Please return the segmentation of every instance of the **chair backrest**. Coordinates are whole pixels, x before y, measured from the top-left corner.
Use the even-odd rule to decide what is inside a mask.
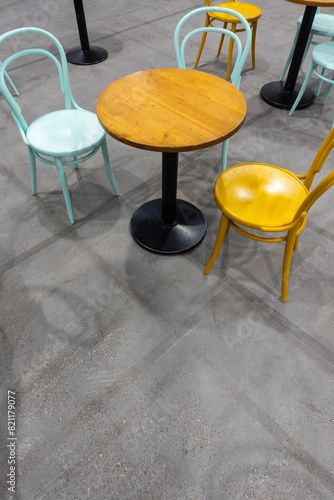
[[[232,2],[237,3],[237,0],[224,0],[218,4],[221,5],[221,3],[230,3]],[[211,0],[205,0],[205,5],[207,6],[211,6]]]
[[[250,49],[251,45],[251,30],[249,24],[243,16],[237,12],[226,8],[213,6],[215,7],[203,7],[190,12],[181,19],[176,27],[174,34],[174,47],[177,65],[179,68],[186,69],[184,54],[186,44],[191,37],[197,34],[205,32],[214,32],[226,35],[233,38],[237,47],[237,55],[231,77],[231,83],[239,89],[241,77],[241,72]],[[226,13],[238,18],[245,28],[246,36],[246,43],[244,49],[242,49],[242,44],[238,36],[231,31],[223,28],[215,27],[200,27],[187,33],[180,45],[180,32],[183,25],[191,18],[196,15],[209,12]]]
[[[40,48],[34,47],[16,52],[9,56],[0,66],[0,91],[11,108],[13,117],[20,131],[24,141],[26,142],[25,136],[28,126],[22,114],[21,109],[9,90],[6,83],[7,78],[6,69],[10,63],[21,57],[33,54],[37,54],[45,56],[51,59],[56,65],[58,72],[60,84],[60,91],[64,94],[65,102],[65,109],[70,109],[74,107],[78,108],[73,98],[69,83],[68,69],[66,57],[64,50],[59,41],[50,33],[41,29],[33,27],[26,27],[9,31],[0,36],[0,44],[11,37],[30,34],[42,35],[52,41],[56,48],[60,61],[50,51]]]
[[[309,190],[315,177],[315,176],[321,169],[330,152],[331,152],[334,147],[334,130],[332,128],[319,150],[307,174],[306,175],[304,183]],[[311,190],[297,211],[294,220],[297,220],[303,212],[307,212],[322,194],[324,194],[328,189],[334,185],[334,168],[322,181]]]

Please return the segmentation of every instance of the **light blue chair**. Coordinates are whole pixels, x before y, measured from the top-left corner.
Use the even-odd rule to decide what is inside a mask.
[[[320,13],[320,7],[318,7],[312,25],[310,33],[303,57],[302,65],[304,61],[311,44],[313,45],[317,45],[321,42],[314,40],[314,36],[327,37],[331,38],[331,41],[334,41],[334,15],[328,14]],[[303,19],[303,15],[298,18],[297,23],[297,28],[294,40],[288,57],[282,72],[280,79],[282,81],[290,64],[295,48],[296,43],[299,33],[301,24]]]
[[[312,59],[307,73],[303,83],[295,101],[289,113],[290,117],[292,115],[299,103],[304,93],[313,72],[319,79],[320,79],[316,93],[317,97],[319,94],[323,80],[330,84],[329,85],[323,100],[323,104],[326,103],[331,90],[334,84],[334,73],[332,74],[331,78],[325,77],[326,71],[334,72],[334,41],[326,43],[318,44],[312,51],[311,55]],[[318,71],[318,67],[322,68],[321,73]]]
[[[45,49],[35,47],[17,52],[7,58],[0,67],[0,91],[11,108],[14,120],[28,149],[32,179],[32,194],[36,195],[36,158],[49,165],[55,165],[62,187],[70,223],[74,224],[74,220],[70,196],[63,166],[72,165],[77,168],[80,163],[89,159],[101,148],[107,173],[116,196],[119,194],[110,163],[106,139],[106,134],[100,125],[96,114],[82,109],[75,103],[70,88],[66,55],[60,43],[51,33],[38,28],[28,27],[12,30],[0,36],[0,44],[13,36],[24,35],[26,40],[28,34],[41,35],[52,41],[57,50],[57,57]],[[60,83],[60,89],[64,96],[65,105],[63,109],[46,114],[37,119],[29,126],[23,117],[21,110],[8,88],[5,81],[7,66],[18,58],[35,54],[50,58],[55,64],[57,69]]]
[[[235,41],[237,49],[237,54],[233,70],[231,76],[231,82],[235,87],[239,89],[241,78],[241,73],[250,49],[252,40],[252,33],[249,24],[243,16],[237,12],[227,8],[212,6],[210,7],[203,7],[190,12],[181,19],[176,27],[174,34],[174,49],[176,58],[177,68],[186,69],[185,56],[184,57],[185,47],[190,38],[200,33],[207,32],[219,33],[221,35],[226,35],[230,37]],[[185,35],[180,44],[180,31],[184,24],[193,16],[207,12],[214,13],[226,13],[238,18],[243,25],[246,33],[246,41],[244,49],[238,36],[233,32],[222,27],[200,27],[192,30]],[[226,169],[228,146],[229,140],[222,143],[221,172]]]

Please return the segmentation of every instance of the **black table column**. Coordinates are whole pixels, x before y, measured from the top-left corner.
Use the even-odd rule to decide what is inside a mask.
[[[82,0],[74,0],[74,4],[78,27],[81,47],[74,48],[69,50],[66,54],[68,62],[75,64],[82,65],[89,65],[98,63],[103,61],[108,57],[108,53],[105,49],[98,47],[94,46],[90,46],[88,36],[85,17],[83,4]]]
[[[139,207],[134,213],[131,219],[130,226],[131,233],[135,240],[142,246],[147,249],[157,253],[168,254],[175,254],[188,250],[198,244],[203,238],[206,232],[207,224],[201,211],[191,203],[177,198],[178,153],[170,152],[166,152],[162,154],[162,198],[153,200],[146,203]]]
[[[260,92],[262,99],[269,104],[275,107],[287,109],[291,109],[293,104],[296,99],[302,85],[296,83],[301,64],[304,54],[317,8],[316,7],[306,6],[296,45],[290,66],[286,82],[280,81],[271,82],[264,85]],[[315,95],[310,89],[306,88],[305,92],[296,109],[298,109],[306,107],[313,103]]]

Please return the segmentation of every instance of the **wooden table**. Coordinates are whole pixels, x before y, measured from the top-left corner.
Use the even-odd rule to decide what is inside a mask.
[[[200,242],[205,235],[207,224],[200,210],[192,204],[176,197],[177,189],[178,153],[202,149],[222,142],[237,132],[243,123],[246,115],[247,105],[242,93],[225,80],[213,75],[199,71],[172,68],[146,70],[126,76],[112,83],[99,96],[96,109],[98,117],[105,131],[120,142],[140,149],[162,152],[162,198],[149,201],[137,209],[131,219],[130,227],[132,235],[139,244],[145,248],[158,253],[177,253],[190,249]]]
[[[294,3],[306,5],[305,10],[296,45],[285,84],[281,81],[270,82],[263,86],[260,92],[261,96],[265,102],[275,107],[287,109],[291,108],[300,90],[301,85],[296,83],[301,64],[313,22],[316,12],[317,7],[334,7],[334,0],[286,0]],[[296,109],[304,108],[313,103],[314,99],[314,93],[307,87],[305,92]]]

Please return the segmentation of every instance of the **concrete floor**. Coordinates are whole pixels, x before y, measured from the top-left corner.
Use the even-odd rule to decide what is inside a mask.
[[[134,242],[129,231],[130,214],[144,201],[160,196],[161,155],[128,147],[108,137],[110,156],[121,196],[114,197],[100,153],[77,170],[66,170],[76,224],[70,225],[55,168],[38,164],[38,196],[32,197],[28,155],[4,100],[0,97],[1,279],[2,483],[0,497],[17,499],[226,500],[246,499],[273,500],[325,500],[334,499],[334,407],[334,307],[334,233],[333,190],[324,195],[313,208],[292,263],[288,300],[285,305],[279,300],[284,245],[256,243],[231,231],[208,277],[202,274],[217,233],[220,215],[213,198],[213,184],[219,172],[220,146],[180,155],[178,196],[194,203],[203,211],[209,225],[206,237],[198,247],[180,256],[161,256],[145,251]],[[332,124],[334,94],[323,107],[320,97],[309,107],[289,117],[287,111],[268,106],[258,95],[263,84],[278,79],[294,37],[296,20],[304,11],[301,5],[275,0],[257,0],[263,11],[258,27],[256,69],[252,70],[250,57],[246,60],[240,88],[248,102],[248,113],[244,126],[230,141],[228,166],[247,161],[269,162],[301,173],[306,171]],[[88,67],[69,65],[73,95],[80,106],[93,111],[100,92],[112,81],[131,72],[156,67],[174,67],[173,32],[180,17],[203,2],[166,0],[114,1],[84,1],[90,43],[107,49],[109,57],[102,63]],[[67,50],[79,44],[73,3],[65,0],[7,0],[0,5],[0,32],[34,24],[55,34]],[[33,119],[47,104],[52,110],[60,103],[52,75],[38,59],[28,67],[19,61],[9,73],[28,104],[27,119]],[[7,390],[17,393],[16,494],[7,492]],[[225,77],[226,51],[216,60],[217,39],[208,39],[199,68]],[[188,58],[190,67],[197,51],[198,40],[193,41]],[[332,153],[319,178],[331,170],[334,157]],[[2,47],[0,59],[4,59],[12,46]],[[298,80],[306,74],[309,54]],[[317,79],[313,76],[309,87],[316,89]],[[46,91],[46,101],[42,100],[42,81]]]

